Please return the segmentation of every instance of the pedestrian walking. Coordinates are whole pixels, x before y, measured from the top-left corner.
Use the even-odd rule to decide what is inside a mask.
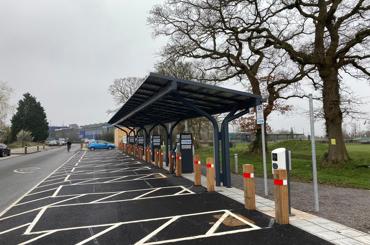
[[[68,138],[67,145],[67,151],[70,152],[71,147],[72,143]]]

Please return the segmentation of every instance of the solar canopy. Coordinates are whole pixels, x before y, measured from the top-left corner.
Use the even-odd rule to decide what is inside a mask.
[[[164,76],[154,73],[150,73],[141,85],[125,104],[119,110],[109,121],[110,124],[128,127],[141,127],[161,123],[167,123],[176,121],[204,116],[204,113],[211,115],[229,112],[233,110],[240,110],[256,106],[261,103],[261,97],[253,94],[192,81],[178,79],[171,77]]]

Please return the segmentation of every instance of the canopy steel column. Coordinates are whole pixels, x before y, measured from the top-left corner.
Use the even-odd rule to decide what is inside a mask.
[[[232,110],[224,119],[221,125],[221,136],[222,158],[222,181],[224,186],[231,187],[231,181],[230,160],[230,152],[229,133],[228,128],[229,122],[248,113],[249,113],[249,108],[246,108],[246,109],[236,114],[235,114],[237,110]]]
[[[176,94],[175,98],[180,101],[185,105],[191,108],[195,111],[207,118],[209,120],[210,120],[213,126],[213,133],[214,153],[214,159],[216,174],[216,185],[220,187],[221,179],[220,171],[219,150],[219,142],[220,138],[219,131],[219,127],[217,122],[215,118],[211,115],[199,108],[191,102],[183,98],[180,93],[176,92],[173,92]]]

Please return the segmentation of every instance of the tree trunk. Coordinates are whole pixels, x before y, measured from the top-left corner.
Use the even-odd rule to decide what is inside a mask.
[[[261,155],[262,153],[262,125],[259,125],[257,129],[256,136],[254,140],[254,141],[251,142],[249,149],[250,153],[258,154]],[[265,146],[266,152],[268,151],[267,144],[267,139],[266,126],[264,123],[265,129]]]
[[[322,93],[323,97],[323,103],[324,115],[325,119],[326,131],[329,142],[329,147],[323,163],[332,165],[337,164],[343,163],[349,160],[348,153],[344,141],[342,127],[342,123],[343,119],[341,110],[340,105],[341,102],[340,97],[340,86],[338,78],[338,70],[333,66],[328,67],[323,67],[319,68],[320,77],[322,78],[323,82],[323,89]]]

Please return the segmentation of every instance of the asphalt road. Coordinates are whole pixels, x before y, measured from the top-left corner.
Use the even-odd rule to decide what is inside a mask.
[[[80,147],[75,145],[69,153],[67,152],[66,147],[62,147],[42,152],[19,156],[12,157],[5,159],[0,159],[0,213],[20,197],[46,177],[54,170],[58,167],[71,156],[73,155],[74,151]]]

